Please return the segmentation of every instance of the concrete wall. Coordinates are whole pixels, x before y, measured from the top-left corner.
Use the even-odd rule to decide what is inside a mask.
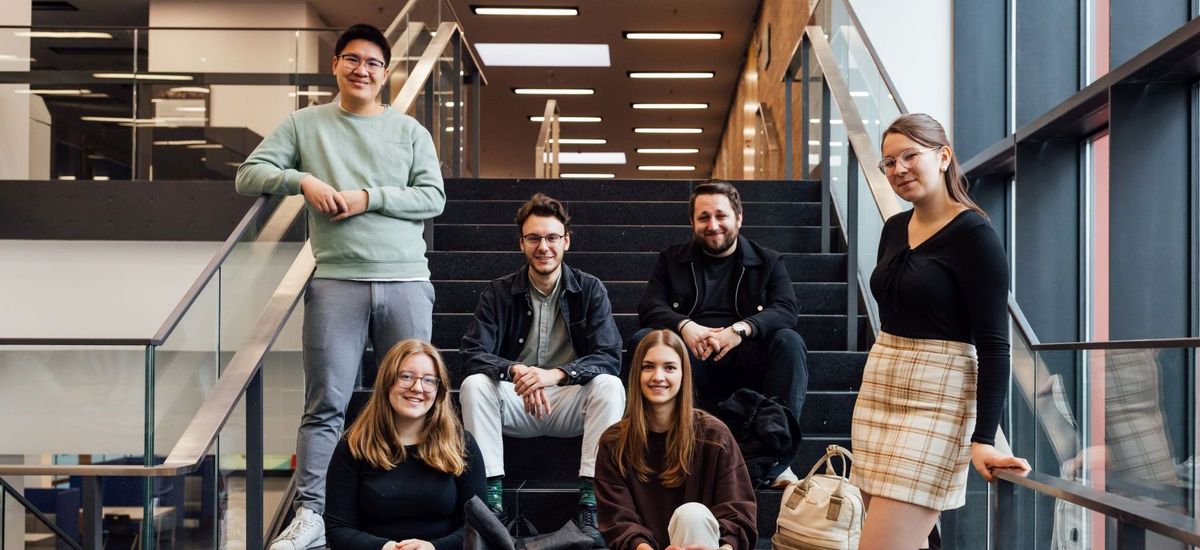
[[[29,89],[27,84],[0,84],[0,120],[5,121],[0,127],[0,158],[5,159],[0,164],[0,179],[26,179],[29,174],[30,137],[30,96],[15,91]],[[29,72],[30,38],[15,37],[13,32],[0,33],[0,72]],[[29,0],[0,0],[0,25],[30,25],[32,12]]]

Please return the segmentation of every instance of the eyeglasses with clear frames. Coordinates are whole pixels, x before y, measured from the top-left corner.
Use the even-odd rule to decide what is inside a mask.
[[[565,234],[556,234],[540,235],[531,233],[529,234],[522,235],[522,239],[525,244],[531,247],[538,247],[544,239],[549,246],[557,246],[565,238]]]
[[[386,65],[382,60],[371,58],[366,59],[365,62],[358,56],[353,54],[341,54],[336,57],[344,63],[349,70],[356,70],[361,64],[365,63],[369,72],[377,72],[383,70]]]
[[[406,371],[399,373],[397,380],[402,389],[413,389],[419,379],[423,392],[435,392],[440,385],[440,379],[434,376],[430,375],[419,377],[410,372]]]
[[[921,149],[906,149],[897,158],[889,157],[882,158],[878,165],[880,172],[887,176],[894,171],[897,163],[901,164],[905,169],[912,169],[917,163],[921,154],[931,151],[940,149],[940,147],[935,146]]]

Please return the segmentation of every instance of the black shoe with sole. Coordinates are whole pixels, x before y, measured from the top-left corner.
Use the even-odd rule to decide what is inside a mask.
[[[581,532],[593,539],[593,548],[605,548],[606,545],[598,529],[598,517],[596,505],[581,503],[578,506],[578,517],[576,522]]]

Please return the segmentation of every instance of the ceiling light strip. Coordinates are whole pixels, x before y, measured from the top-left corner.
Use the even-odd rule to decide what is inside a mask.
[[[715,77],[715,72],[711,71],[627,71],[627,77],[637,79],[709,79]]]
[[[687,165],[639,165],[637,170],[646,171],[691,171],[695,170],[695,166]]]
[[[602,122],[602,117],[596,116],[560,116],[558,118],[559,122],[569,122],[592,123]],[[543,115],[531,115],[527,118],[532,122],[541,122],[545,119]]]
[[[699,153],[699,148],[639,148],[635,151],[640,154],[694,154]]]
[[[723,36],[723,32],[654,32],[632,31],[628,31],[624,32],[624,39],[637,40],[720,40]]]
[[[560,179],[610,179],[615,178],[615,174],[609,173],[564,173],[560,174]]]
[[[513,88],[513,92],[518,95],[593,95],[596,91],[591,88]]]
[[[531,7],[509,6],[476,6],[470,6],[476,15],[522,16],[579,16],[579,9],[574,7]]]
[[[647,134],[699,134],[703,132],[703,128],[683,128],[679,127],[671,128],[649,127],[643,128],[634,128],[634,133]]]
[[[631,106],[633,109],[648,110],[695,110],[708,109],[709,103],[632,103]]]

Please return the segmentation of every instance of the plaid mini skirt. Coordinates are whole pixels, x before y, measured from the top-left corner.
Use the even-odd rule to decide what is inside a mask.
[[[853,415],[851,441],[854,460],[850,480],[865,493],[938,510],[948,510],[964,506],[971,445],[970,439],[976,421],[976,353],[973,345],[954,341],[904,338],[881,332],[870,352]]]

